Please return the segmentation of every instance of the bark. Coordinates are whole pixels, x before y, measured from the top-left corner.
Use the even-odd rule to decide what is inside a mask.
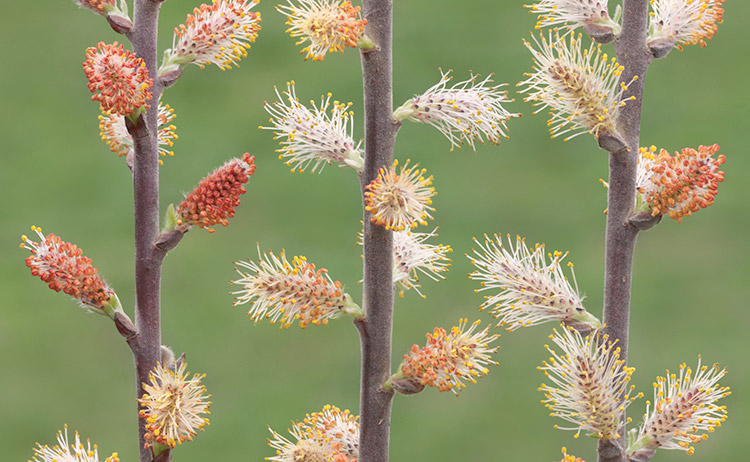
[[[145,63],[150,77],[154,79],[153,96],[149,102],[150,108],[132,129],[135,155],[133,167],[135,230],[135,275],[136,297],[135,323],[138,334],[129,342],[135,362],[137,399],[143,395],[142,384],[148,381],[149,372],[153,370],[160,358],[161,337],[160,320],[160,285],[162,260],[154,245],[159,229],[159,177],[158,167],[157,122],[158,104],[162,89],[157,79],[157,29],[159,9],[162,3],[149,0],[134,0],[134,27],[128,35],[135,52]],[[138,419],[140,453],[139,462],[149,462],[153,459],[150,450],[145,449],[145,429],[143,419]]]
[[[369,222],[368,212],[364,212],[364,254],[363,307],[366,317],[355,322],[360,333],[362,358],[360,412],[360,437],[359,462],[386,462],[388,458],[390,416],[393,391],[385,391],[381,387],[391,374],[391,344],[394,290],[392,280],[392,232]],[[365,122],[365,166],[360,178],[362,189],[377,177],[378,168],[392,164],[395,138],[399,124],[392,119],[392,0],[363,0],[364,16],[368,21],[366,33],[379,48],[361,54],[363,75]]]
[[[629,316],[633,258],[638,229],[628,222],[634,211],[636,172],[643,91],[646,71],[653,57],[646,44],[649,0],[623,0],[623,21],[621,34],[615,41],[617,60],[625,68],[620,78],[620,83],[628,84],[635,75],[639,78],[627,87],[623,100],[635,95],[635,100],[629,101],[620,111],[617,122],[617,129],[628,148],[609,151],[609,181],[605,247],[605,269],[603,321],[606,325],[605,332],[610,335],[610,339],[618,341],[621,357],[627,364]],[[625,440],[623,421],[623,434],[616,440],[600,440],[598,446],[598,462],[621,462],[625,460],[624,448]]]

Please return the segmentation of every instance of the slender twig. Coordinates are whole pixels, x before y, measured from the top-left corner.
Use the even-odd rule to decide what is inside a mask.
[[[359,462],[386,462],[388,458],[390,415],[393,392],[382,390],[382,385],[391,375],[391,345],[393,304],[392,259],[392,232],[371,223],[364,211],[364,255],[363,306],[366,317],[356,323],[360,333],[362,359],[361,372],[360,429]],[[363,0],[364,16],[368,21],[366,34],[379,46],[379,50],[362,54],[365,121],[365,165],[360,179],[363,193],[365,186],[375,179],[379,168],[391,164],[396,133],[399,126],[392,118],[392,0]]]
[[[128,36],[135,52],[145,63],[150,75],[155,81],[152,91],[153,97],[149,102],[150,108],[133,128],[134,148],[135,155],[133,169],[135,229],[135,276],[136,298],[135,323],[138,334],[129,344],[133,353],[136,373],[136,395],[139,399],[143,393],[142,384],[148,381],[149,372],[153,370],[160,358],[161,337],[160,320],[160,296],[161,260],[155,251],[154,243],[159,231],[159,190],[157,128],[157,110],[162,88],[156,77],[157,71],[157,26],[159,9],[162,3],[149,0],[134,0],[134,28]],[[150,462],[152,458],[151,451],[145,448],[145,430],[142,419],[138,419],[140,453],[139,462]]]
[[[604,304],[603,320],[606,325],[605,332],[618,341],[621,359],[627,362],[629,316],[633,257],[638,230],[628,222],[635,203],[635,185],[643,90],[646,71],[653,57],[645,43],[648,23],[648,0],[623,0],[623,16],[622,33],[615,43],[618,62],[625,67],[619,82],[627,84],[637,75],[637,80],[629,86],[622,99],[636,97],[622,108],[617,123],[618,131],[628,148],[609,152],[609,172],[608,209],[606,226]],[[619,462],[625,460],[623,444],[626,438],[622,435],[618,440],[599,440],[598,457],[599,462]]]

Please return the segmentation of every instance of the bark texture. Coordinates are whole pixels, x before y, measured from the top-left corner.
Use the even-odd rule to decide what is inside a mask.
[[[394,292],[392,280],[392,232],[370,223],[368,212],[364,212],[364,250],[363,305],[365,318],[355,322],[360,333],[362,362],[361,369],[360,428],[359,462],[384,462],[388,461],[390,417],[393,392],[382,390],[382,384],[391,376],[391,363],[393,303]],[[362,190],[376,177],[379,167],[391,165],[393,158],[393,151],[398,125],[392,118],[392,0],[363,0],[364,16],[368,21],[366,33],[380,49],[361,53],[363,76],[365,123],[365,166],[360,178]]]
[[[625,68],[619,82],[627,84],[637,75],[637,80],[630,84],[622,98],[627,99],[634,95],[635,100],[629,101],[620,111],[617,122],[617,129],[628,148],[609,152],[609,181],[605,247],[605,268],[603,320],[606,325],[605,331],[611,339],[619,342],[621,358],[627,363],[629,319],[633,258],[638,229],[628,222],[634,211],[636,173],[643,92],[646,71],[653,57],[646,44],[649,0],[623,0],[623,19],[621,35],[615,40],[617,60]],[[624,446],[626,438],[624,434],[617,440],[600,440],[598,446],[598,462],[625,462]]]
[[[153,97],[149,102],[150,108],[133,129],[135,156],[133,166],[135,228],[135,276],[136,298],[135,323],[138,334],[129,343],[134,356],[137,397],[143,395],[142,384],[148,381],[149,372],[153,370],[160,358],[161,337],[160,320],[160,290],[162,258],[154,243],[159,232],[159,176],[158,167],[157,122],[158,104],[162,89],[157,79],[157,30],[160,2],[148,0],[134,0],[134,27],[128,35],[135,52],[145,63],[154,84],[152,91]],[[153,459],[150,450],[144,448],[145,440],[144,422],[138,418],[140,453],[139,462],[149,462]]]

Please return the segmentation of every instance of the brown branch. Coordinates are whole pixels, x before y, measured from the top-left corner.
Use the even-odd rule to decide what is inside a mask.
[[[153,370],[160,358],[161,352],[160,306],[161,258],[156,254],[154,245],[159,229],[159,190],[157,128],[157,110],[162,88],[156,77],[157,73],[157,30],[159,9],[162,3],[149,0],[134,0],[134,26],[128,36],[138,57],[142,59],[155,83],[152,89],[153,98],[149,101],[150,108],[133,129],[135,155],[133,169],[135,229],[135,275],[136,297],[135,323],[138,333],[129,343],[133,353],[136,373],[136,395],[139,399],[143,393],[142,384],[148,381],[149,372]],[[140,453],[139,462],[149,462],[153,459],[150,450],[145,449],[145,430],[142,419],[138,419]]]
[[[623,96],[624,101],[634,95],[635,100],[629,101],[620,111],[617,123],[618,131],[627,146],[627,150],[618,149],[609,152],[609,181],[605,247],[604,309],[603,320],[606,325],[605,331],[612,340],[618,339],[621,358],[627,363],[629,316],[633,257],[638,229],[629,222],[635,203],[635,184],[643,90],[646,71],[653,57],[646,44],[646,36],[648,24],[648,0],[623,0],[623,16],[622,33],[615,43],[617,58],[624,69],[619,82],[630,85]],[[598,447],[598,462],[623,462],[625,458],[623,444],[625,440],[623,421],[623,434],[616,440],[600,439]],[[635,75],[637,80],[629,84]]]
[[[364,255],[363,306],[365,318],[356,322],[360,334],[362,359],[361,368],[360,433],[359,462],[386,462],[388,458],[390,415],[393,392],[382,390],[382,385],[391,375],[391,342],[394,292],[392,278],[392,232],[371,223],[365,211],[364,223],[363,251]],[[365,166],[360,178],[362,189],[377,177],[378,168],[392,164],[394,146],[398,125],[392,118],[392,0],[363,0],[364,16],[368,21],[366,33],[380,49],[361,54],[363,75],[365,122]]]

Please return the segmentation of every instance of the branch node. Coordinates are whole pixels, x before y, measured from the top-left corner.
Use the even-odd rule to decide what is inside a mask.
[[[656,451],[653,449],[643,449],[636,451],[631,454],[627,457],[628,462],[647,462],[651,460],[655,454]]]
[[[672,38],[661,38],[650,41],[648,44],[649,49],[654,58],[662,58],[667,56],[673,48],[676,43],[676,39]]]
[[[126,17],[121,16],[117,15],[107,15],[106,18],[111,28],[116,32],[120,34],[130,34],[133,30],[133,23]]]
[[[159,75],[159,81],[163,88],[171,87],[181,76],[184,70],[180,69],[177,69],[172,71],[166,72],[163,74]]]
[[[353,320],[353,323],[357,329],[360,334],[363,338],[367,336],[367,320],[366,315],[365,317]]]
[[[183,237],[187,229],[176,229],[163,232],[158,236],[154,244],[155,248],[156,248],[166,253],[167,252],[175,248],[179,243]]]
[[[120,311],[115,311],[113,320],[118,331],[128,342],[137,336],[138,333],[136,328],[132,322],[127,315]]]
[[[154,457],[153,456],[152,462],[169,462],[171,459],[171,449],[169,449],[165,451]]]
[[[591,39],[598,43],[604,44],[609,43],[614,39],[614,32],[611,27],[602,25],[592,24],[587,24],[584,26],[584,30],[591,38]]]
[[[364,48],[360,48],[361,53],[365,55],[370,53],[375,52],[381,51],[381,49],[379,46],[375,45],[371,48],[366,49]]]
[[[629,148],[619,133],[602,132],[597,139],[599,147],[613,154],[618,154],[628,152]]]
[[[393,379],[391,382],[394,390],[403,395],[411,395],[416,394],[424,390],[424,385],[409,379]],[[385,392],[388,391],[382,388],[379,391]],[[390,393],[394,393],[391,390]]]
[[[130,133],[134,140],[134,143],[143,142],[144,140],[148,140],[149,134],[149,130],[146,123],[143,112],[138,117],[136,124],[128,117],[124,118],[127,130]]]
[[[661,222],[663,215],[659,214],[655,216],[647,211],[640,211],[630,216],[628,220],[628,224],[640,231],[644,231],[650,229],[654,227]]]
[[[359,40],[357,44],[363,54],[369,53],[375,51],[380,51],[381,49],[369,36],[363,35]]]
[[[598,445],[598,453],[600,461],[615,460],[622,460],[623,456],[623,450],[614,440],[605,438],[599,440]]]

